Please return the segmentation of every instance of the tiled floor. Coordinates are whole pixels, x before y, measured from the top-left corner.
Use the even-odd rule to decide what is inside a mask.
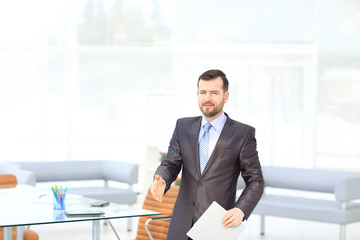
[[[239,239],[244,240],[339,240],[339,226],[334,224],[330,224],[281,218],[270,217],[266,217],[265,236],[260,236],[259,233],[260,226],[259,225],[260,218],[256,215],[252,215],[246,224],[246,228]],[[53,224],[45,225],[38,225],[30,227],[39,234],[41,240],[64,240],[68,239],[85,240],[91,240],[92,228],[91,222],[78,222],[74,223]],[[121,240],[126,240],[135,239],[136,233],[136,229],[138,218],[133,218],[134,227],[134,231],[130,232],[126,232],[126,219],[112,220],[112,223],[116,229],[119,235]],[[347,225],[346,240],[360,240],[360,223]],[[101,240],[115,240],[117,239],[110,226],[101,224]]]

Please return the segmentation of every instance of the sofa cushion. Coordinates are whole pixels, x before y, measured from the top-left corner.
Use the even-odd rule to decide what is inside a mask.
[[[275,195],[263,195],[259,203],[254,210],[255,214],[283,217],[298,219],[318,221],[322,222],[346,224],[360,221],[360,203],[348,203],[346,210],[341,210],[341,204],[335,201],[319,199],[314,199],[302,197],[295,197]]]

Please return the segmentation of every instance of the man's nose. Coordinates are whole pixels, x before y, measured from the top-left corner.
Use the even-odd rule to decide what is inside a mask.
[[[210,93],[207,93],[205,96],[205,101],[213,100],[212,99],[212,97]]]

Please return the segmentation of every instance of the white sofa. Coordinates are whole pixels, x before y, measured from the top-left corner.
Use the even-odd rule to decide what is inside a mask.
[[[43,182],[83,181],[94,180],[104,180],[104,186],[87,186],[88,184],[78,187],[70,187],[67,193],[82,195],[86,197],[122,204],[134,204],[137,200],[137,193],[133,191],[133,185],[138,182],[138,165],[136,164],[117,161],[103,160],[96,160],[92,161],[51,161],[43,162],[39,161],[21,162],[12,163],[17,165],[20,169],[32,172],[35,176],[36,183]],[[108,181],[113,181],[126,184],[127,188],[113,187],[109,187]]]
[[[360,221],[360,172],[335,171],[329,170],[307,169],[285,167],[263,166],[262,170],[265,182],[265,190],[263,196],[254,210],[254,214],[261,214],[261,234],[265,234],[265,216],[273,216],[338,224],[340,225],[340,239],[345,240],[346,225]],[[244,189],[244,182],[240,176],[238,183],[238,189]],[[322,195],[320,200],[316,194],[310,194],[313,193],[326,193],[324,197]],[[286,193],[287,190],[292,194]]]

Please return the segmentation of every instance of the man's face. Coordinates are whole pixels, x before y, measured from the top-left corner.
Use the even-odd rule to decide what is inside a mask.
[[[210,80],[205,81],[200,79],[199,83],[198,92],[197,92],[199,108],[204,115],[208,121],[212,121],[221,115],[223,108],[224,104],[228,101],[229,96],[229,92],[224,92],[223,87],[222,89],[223,84],[222,80],[219,76],[217,78]]]

